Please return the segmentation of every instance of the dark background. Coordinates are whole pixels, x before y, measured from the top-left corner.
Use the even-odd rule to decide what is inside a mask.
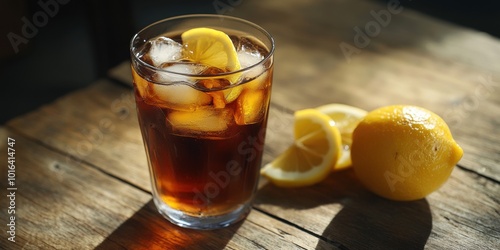
[[[128,43],[132,35],[141,28],[155,21],[168,17],[182,14],[203,13],[217,13],[212,0],[202,1],[129,0],[59,0],[62,4],[54,0],[0,0],[0,73],[2,87],[0,91],[0,125],[14,117],[32,110],[41,105],[49,102],[66,93],[83,87],[103,76],[107,70],[128,58]],[[460,1],[444,0],[438,1],[400,0],[404,6],[447,21],[488,33],[500,38],[500,15],[499,4],[492,0],[488,1]],[[22,17],[30,19],[43,8],[37,3],[40,1],[46,3],[57,3],[58,10],[51,6],[55,13],[54,17],[49,17],[45,25],[37,30],[27,44],[20,44],[18,54],[14,51],[7,37],[10,32],[20,35],[23,24]],[[386,0],[376,0],[382,3]]]

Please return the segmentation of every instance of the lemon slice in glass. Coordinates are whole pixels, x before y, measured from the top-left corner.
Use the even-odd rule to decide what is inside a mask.
[[[339,129],[341,135],[342,141],[342,145],[341,156],[337,162],[331,166],[333,170],[341,170],[351,166],[352,164],[350,153],[351,151],[352,138],[352,134],[354,130],[359,123],[366,115],[367,111],[359,108],[347,105],[342,104],[332,103],[315,108],[323,113],[327,115],[335,122],[335,126]]]
[[[241,69],[236,50],[229,36],[225,33],[221,31],[209,28],[205,28],[195,28],[184,32],[181,36],[184,48],[183,52],[183,56],[195,62],[221,69],[227,72],[233,72]],[[233,85],[238,79],[238,75],[233,74],[228,79]]]
[[[331,171],[331,166],[335,164],[340,156],[341,148],[341,138],[339,130],[331,124],[332,122],[328,116],[314,109],[306,109],[295,112],[294,135],[295,139],[293,144],[282,154],[261,169],[261,174],[278,186],[287,187],[296,187],[312,185],[321,181],[328,176]]]

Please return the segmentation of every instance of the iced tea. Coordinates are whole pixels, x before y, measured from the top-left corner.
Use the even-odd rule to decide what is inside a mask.
[[[171,221],[182,226],[198,228],[214,228],[227,225],[244,217],[249,210],[251,201],[256,190],[259,176],[271,91],[273,62],[272,56],[273,44],[269,36],[269,41],[263,42],[248,30],[235,29],[233,22],[241,24],[242,20],[230,18],[226,25],[212,27],[229,35],[242,70],[235,72],[194,61],[187,58],[181,35],[187,28],[177,29],[159,29],[164,32],[132,44],[132,69],[138,118],[149,162],[155,203],[161,213]],[[206,21],[197,24],[205,26],[211,23],[220,25],[220,17],[196,16]],[[187,26],[195,27],[195,21]]]

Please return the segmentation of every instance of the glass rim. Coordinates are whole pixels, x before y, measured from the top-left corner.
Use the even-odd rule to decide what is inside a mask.
[[[275,43],[274,39],[269,32],[260,26],[254,23],[244,19],[236,17],[230,16],[211,14],[191,14],[187,15],[182,15],[171,17],[157,21],[153,23],[148,25],[137,32],[132,38],[130,42],[130,47],[129,49],[133,59],[134,60],[150,70],[168,73],[171,74],[199,79],[211,79],[215,77],[225,77],[241,73],[252,69],[267,62],[273,55],[275,50]],[[201,75],[197,74],[191,74],[172,71],[157,67],[146,62],[140,59],[134,51],[134,41],[136,41],[141,33],[152,27],[162,23],[167,22],[174,20],[187,19],[191,18],[210,18],[227,19],[245,24],[250,26],[254,28],[260,32],[268,38],[270,42],[270,49],[268,55],[267,55],[257,63],[251,65],[247,67],[234,71],[212,74]]]

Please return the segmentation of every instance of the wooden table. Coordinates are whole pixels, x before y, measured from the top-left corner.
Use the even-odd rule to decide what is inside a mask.
[[[372,195],[360,185],[350,170],[333,173],[324,182],[308,188],[283,189],[273,186],[262,178],[253,209],[246,220],[228,228],[212,231],[198,231],[180,228],[169,223],[158,214],[153,204],[146,160],[134,106],[128,62],[112,70],[109,76],[23,116],[13,119],[0,128],[1,156],[0,249],[327,249],[500,249],[500,39],[431,18],[400,6],[388,6],[370,1],[295,0],[291,1],[235,1],[226,14],[242,17],[260,24],[274,35],[277,45],[274,83],[264,161],[269,162],[291,143],[292,113],[296,110],[334,102],[349,104],[368,110],[391,104],[414,104],[433,110],[448,122],[455,138],[466,152],[445,185],[427,198],[412,202],[394,202]],[[15,150],[15,171],[12,185],[8,185],[8,147]],[[11,219],[15,215],[15,242],[8,241]],[[360,31],[365,33],[365,42],[361,38]],[[15,208],[8,209],[14,202]]]

